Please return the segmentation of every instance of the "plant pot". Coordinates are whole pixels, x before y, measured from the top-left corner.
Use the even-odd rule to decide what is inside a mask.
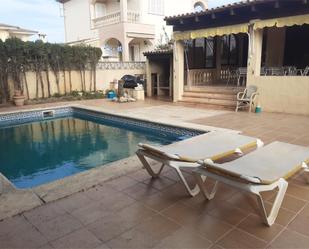
[[[24,106],[25,96],[21,95],[19,96],[13,96],[13,100],[15,105],[18,106],[23,106],[23,104]]]
[[[22,96],[22,94],[21,90],[14,90],[14,96]]]

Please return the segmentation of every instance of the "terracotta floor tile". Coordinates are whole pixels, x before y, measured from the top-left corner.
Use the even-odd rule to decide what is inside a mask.
[[[194,231],[190,229],[184,228],[178,230],[166,238],[164,239],[157,245],[153,248],[160,249],[177,249],[175,248],[180,249],[180,248],[185,249],[206,249],[211,247],[212,243],[208,240],[200,236]]]
[[[276,219],[275,223],[280,224],[278,225],[286,226],[295,218],[296,214],[295,212],[291,211],[286,209],[280,208],[278,215],[278,217]],[[267,213],[269,213],[271,209],[272,205],[272,203],[264,202]]]
[[[67,214],[56,217],[56,218],[53,219],[46,222],[35,224],[36,228],[50,241],[57,239],[63,236],[81,228],[82,226],[80,222],[78,220]]]
[[[222,202],[222,205],[218,206],[210,211],[209,214],[223,221],[232,225],[236,225],[237,224],[243,219],[247,216],[247,213],[238,208],[234,207],[228,203],[226,202]]]
[[[266,246],[266,242],[263,241],[249,234],[237,229],[234,229],[220,240],[217,244],[222,247],[225,248],[241,248],[245,249],[252,248],[263,248]]]
[[[190,207],[179,202],[166,209],[162,212],[163,215],[171,219],[180,224],[185,225],[186,225],[194,221],[196,221],[196,218],[203,214],[204,210],[196,208]]]
[[[255,196],[251,194],[240,192],[235,194],[228,199],[227,198],[227,202],[240,209],[246,212],[247,213],[252,213],[259,214],[259,212]]]
[[[6,219],[2,221],[0,221],[0,237],[4,236],[8,236],[11,234],[16,234],[21,231],[25,230],[30,229],[33,227],[22,215],[18,216],[14,216],[16,217]]]
[[[157,244],[163,239],[167,237],[176,230],[180,228],[180,226],[173,222],[159,215],[157,215],[145,221],[138,225],[134,228],[124,233],[119,237],[112,240],[107,243],[111,248],[151,248]]]
[[[86,191],[85,190],[85,195],[89,198],[96,201],[99,201],[105,198],[107,198],[115,194],[119,193],[120,192],[116,190],[111,187],[110,187],[106,184],[102,185],[104,186],[97,186]]]
[[[1,235],[0,238],[0,248],[38,248],[48,243],[47,239],[36,229],[32,226],[27,226],[26,230],[24,226],[16,228],[16,233],[11,233],[12,231],[9,233],[5,235]]]
[[[139,170],[133,173],[127,175],[127,176],[132,178],[137,181],[142,182],[143,182],[151,178],[151,177],[145,169],[141,169],[143,170]]]
[[[156,213],[152,211],[144,206],[140,204],[134,204],[124,209],[111,215],[107,215],[93,223],[89,224],[87,227],[96,237],[103,241],[107,241],[112,239],[118,236],[124,232],[132,228],[141,222],[145,220],[150,218],[152,216]]]
[[[85,229],[81,229],[67,235],[57,240],[51,242],[52,246],[55,248],[60,248],[58,249],[65,248],[71,248],[90,249],[95,248],[101,245],[101,241],[97,239],[94,235],[87,230]]]
[[[119,191],[122,191],[138,183],[137,182],[137,181],[131,178],[126,176],[122,176],[122,177],[114,179],[114,180],[109,181],[105,183],[102,184],[105,185],[105,184]]]
[[[292,211],[295,212],[297,212],[301,210],[306,204],[306,202],[302,200],[296,198],[287,194],[286,194],[283,201],[282,206],[282,207]],[[275,197],[274,197],[270,199],[269,202],[273,203]]]
[[[292,249],[290,248],[297,249],[303,249],[308,248],[309,242],[309,237],[303,235],[288,229],[286,229],[271,243],[269,248],[286,249]]]
[[[89,203],[91,200],[85,193],[81,192],[81,193],[74,194],[70,196],[57,201],[56,203],[62,208],[69,212],[69,213],[80,208],[82,208],[89,204]]]
[[[309,224],[309,206],[307,205],[296,217],[289,225],[288,228],[295,231],[303,234],[307,236],[309,236],[309,228],[308,230]]]
[[[259,238],[268,242],[272,241],[284,228],[283,226],[276,224],[272,225],[271,227],[267,227],[263,222],[263,221],[260,216],[254,215],[249,215],[247,218],[238,225],[238,228],[255,236]]]
[[[288,194],[302,200],[309,201],[309,185],[306,187],[298,185],[293,183],[289,183],[289,185],[287,191]]]
[[[34,209],[23,214],[29,222],[30,221],[33,225],[40,224],[46,222],[50,220],[66,213],[65,209],[62,208],[61,205],[58,204],[58,202],[52,202],[54,203],[47,204]]]
[[[159,191],[154,188],[143,183],[137,183],[137,184],[124,190],[123,192],[130,196],[132,198],[136,200],[143,200],[143,199],[148,197],[158,192]]]
[[[189,227],[198,232],[200,235],[214,243],[220,238],[233,228],[232,226],[216,218],[209,215],[203,215],[198,217],[193,221],[186,226]]]
[[[143,204],[152,209],[158,212],[160,212],[165,209],[173,205],[177,202],[179,201],[177,197],[176,196],[168,195],[164,193],[160,192],[145,198],[142,201]]]
[[[156,189],[161,191],[172,185],[176,183],[176,182],[166,177],[162,176],[160,177],[155,179],[153,178],[148,179],[143,182],[148,186]]]

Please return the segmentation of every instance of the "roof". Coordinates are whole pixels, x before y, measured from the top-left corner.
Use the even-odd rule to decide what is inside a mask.
[[[169,49],[156,49],[152,51],[148,51],[143,53],[146,57],[159,56],[168,56],[173,54],[173,49],[171,48]]]
[[[39,31],[28,30],[30,29],[19,28],[21,27],[6,24],[0,23],[0,30],[5,30],[15,33],[28,34],[30,35],[39,33],[37,32]]]
[[[218,7],[205,10],[206,11],[185,13],[180,15],[170,16],[165,18],[168,25],[174,25],[174,31],[178,31],[191,30],[212,27],[216,27],[237,24],[250,22],[251,20],[258,19],[266,19],[289,16],[300,15],[309,13],[309,0],[246,0],[244,1],[240,1],[232,4],[224,5]]]

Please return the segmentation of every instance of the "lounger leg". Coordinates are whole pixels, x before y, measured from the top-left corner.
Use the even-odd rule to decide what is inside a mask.
[[[264,223],[268,226],[272,226],[274,223],[277,217],[282,203],[288,186],[288,182],[286,180],[282,179],[280,179],[277,186],[279,190],[276,197],[270,212],[268,216],[266,209],[265,208],[264,202],[261,195],[260,196],[260,192],[254,194],[258,195],[257,196],[257,200],[261,211],[261,213]]]
[[[304,173],[307,183],[309,183],[309,166],[304,162],[302,166],[304,170]]]
[[[161,166],[158,172],[154,172],[152,168],[141,151],[138,150],[136,153],[136,154],[143,165],[144,167],[150,175],[154,178],[160,177],[159,176],[163,169],[165,165],[164,162]]]
[[[209,200],[213,199],[217,191],[218,185],[218,181],[216,181],[214,187],[210,190],[212,191],[208,191],[205,185],[206,177],[207,176],[203,176],[196,172],[193,172],[194,176],[201,191],[206,199]]]
[[[181,170],[177,167],[173,167],[177,173],[185,187],[189,195],[191,195],[193,197],[200,193],[200,188],[197,183],[193,189],[191,188],[190,187]],[[206,178],[207,177],[204,177],[200,180],[203,182]]]

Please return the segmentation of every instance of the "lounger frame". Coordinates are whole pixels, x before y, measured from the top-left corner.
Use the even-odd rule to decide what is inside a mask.
[[[192,189],[189,185],[183,174],[182,169],[189,169],[192,173],[192,171],[201,165],[196,162],[191,162],[179,161],[182,159],[176,155],[165,154],[165,158],[156,156],[143,149],[139,149],[136,154],[149,174],[154,178],[158,178],[160,175],[164,167],[166,166],[170,167],[174,169],[185,187],[188,194],[193,197],[200,193],[200,187],[196,184]],[[149,163],[146,158],[150,158],[162,164],[158,171],[155,172]],[[257,139],[256,142],[256,147],[258,148],[264,145],[261,140]],[[236,148],[233,152],[239,155],[244,154],[240,148]]]
[[[272,226],[274,223],[277,217],[285,195],[286,191],[287,191],[288,183],[285,179],[281,178],[277,181],[273,183],[268,185],[259,183],[251,183],[239,181],[239,179],[234,179],[219,175],[211,172],[204,168],[204,166],[201,166],[195,170],[193,174],[201,191],[206,199],[210,200],[214,198],[217,191],[218,183],[221,182],[223,183],[239,189],[243,191],[248,192],[256,196],[257,201],[263,222],[268,226]],[[269,213],[268,214],[265,207],[265,203],[261,194],[262,193],[268,191],[272,191],[276,189],[278,189],[277,195]],[[208,177],[213,179],[216,181],[213,188],[209,191],[204,184]],[[309,182],[309,168],[307,164],[303,163],[302,167],[306,174],[307,181]]]

